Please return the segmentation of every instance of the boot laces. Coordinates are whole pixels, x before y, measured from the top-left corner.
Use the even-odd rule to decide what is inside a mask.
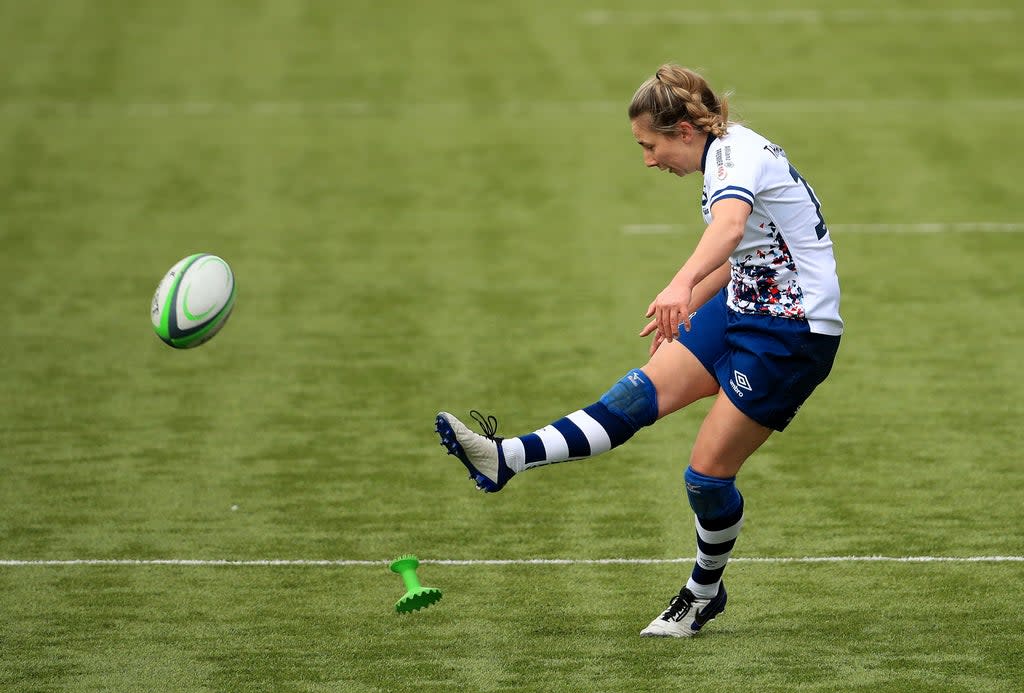
[[[495,441],[498,424],[497,418],[491,415],[485,416],[476,410],[471,410],[470,415],[480,426],[484,436]]]
[[[671,599],[668,607],[663,613],[660,618],[666,621],[678,622],[688,613],[693,606],[694,597],[685,589]]]

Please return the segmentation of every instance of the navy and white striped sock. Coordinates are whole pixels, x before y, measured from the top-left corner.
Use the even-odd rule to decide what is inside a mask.
[[[697,598],[709,599],[717,595],[724,571],[732,550],[743,524],[743,513],[742,507],[732,515],[712,521],[696,519],[697,547],[697,557],[690,577],[686,585]]]
[[[642,371],[634,369],[621,379],[597,402],[583,409],[574,412],[532,433],[515,438],[506,438],[501,442],[507,465],[517,473],[531,468],[564,461],[591,457],[608,451],[627,441],[641,428],[657,420],[657,395],[652,383]]]
[[[717,595],[724,571],[743,524],[744,513],[742,496],[735,487],[735,478],[721,479],[702,475],[688,467],[685,475],[688,498],[695,513],[697,541],[697,557],[691,574],[686,586],[697,598],[710,599]]]

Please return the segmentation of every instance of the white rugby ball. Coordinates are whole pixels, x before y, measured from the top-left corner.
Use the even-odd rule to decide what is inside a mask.
[[[159,284],[152,300],[151,317],[154,330],[161,340],[172,347],[181,349],[197,347],[212,338],[225,324],[234,307],[236,292],[234,277],[229,265],[220,257],[205,253],[197,253],[181,259],[166,274]]]

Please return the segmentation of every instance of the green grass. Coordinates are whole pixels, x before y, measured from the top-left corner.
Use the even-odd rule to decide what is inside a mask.
[[[354,566],[0,565],[0,689],[18,691],[635,691],[706,690],[739,691],[1017,691],[1024,676],[1024,563],[734,563],[729,567],[730,607],[699,639],[678,643],[636,637],[689,572],[687,564],[421,566],[421,580],[446,592],[438,606],[401,618],[392,609],[403,588],[385,560],[413,551],[423,559],[672,558],[692,556],[692,522],[679,479],[705,403],[663,422],[604,458],[531,472],[494,497],[477,494],[431,432],[436,410],[494,412],[507,435],[532,430],[591,401],[646,356],[642,312],[686,256],[700,231],[699,183],[645,172],[624,112],[633,89],[664,60],[703,68],[715,87],[734,91],[733,112],[781,145],[818,191],[837,246],[847,330],[834,372],[784,434],[773,437],[741,472],[748,521],[734,555],[740,559],[812,556],[1020,556],[1024,521],[1024,380],[1017,356],[1024,337],[1019,209],[1024,12],[1005,0],[953,20],[928,3],[805,3],[782,9],[823,8],[825,21],[680,21],[680,3],[386,2],[0,2],[0,285],[7,319],[0,355],[0,559],[377,560]],[[236,315],[212,343],[187,353],[168,350],[146,324],[150,297],[161,276],[180,257],[205,250],[227,258],[240,282]],[[851,224],[1018,223],[1012,232],[853,230]],[[630,224],[673,224],[670,234],[624,234]]]
[[[400,618],[381,609],[400,594],[376,569],[250,569],[240,573],[231,568],[97,568],[25,569],[39,591],[33,603],[14,606],[12,631],[22,645],[4,657],[15,681],[60,682],[64,690],[291,690],[658,691],[708,687],[716,679],[724,690],[813,691],[850,690],[1012,690],[1010,660],[1020,641],[1002,606],[1011,569],[1004,565],[954,565],[756,566],[738,563],[728,568],[738,584],[757,586],[713,625],[714,632],[687,642],[638,638],[636,632],[651,616],[651,605],[677,577],[675,569],[617,566],[596,571],[577,567],[420,567],[421,575],[444,580],[446,595],[435,608]],[[954,649],[940,646],[955,634],[961,634]],[[884,591],[865,587],[875,581],[888,586]]]

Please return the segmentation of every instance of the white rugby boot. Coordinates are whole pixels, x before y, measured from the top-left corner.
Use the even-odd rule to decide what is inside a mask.
[[[469,413],[480,424],[484,434],[478,434],[470,429],[451,413],[441,412],[437,415],[435,430],[439,434],[441,445],[447,450],[448,454],[455,455],[468,469],[470,477],[476,484],[478,489],[487,492],[499,492],[507,482],[515,473],[506,463],[501,444],[502,438],[496,437],[497,421],[493,416],[485,417],[475,410]]]
[[[639,633],[643,637],[691,637],[697,634],[705,624],[724,611],[727,599],[727,594],[723,581],[714,599],[698,599],[688,588],[683,587],[678,594],[672,598],[667,609]]]

